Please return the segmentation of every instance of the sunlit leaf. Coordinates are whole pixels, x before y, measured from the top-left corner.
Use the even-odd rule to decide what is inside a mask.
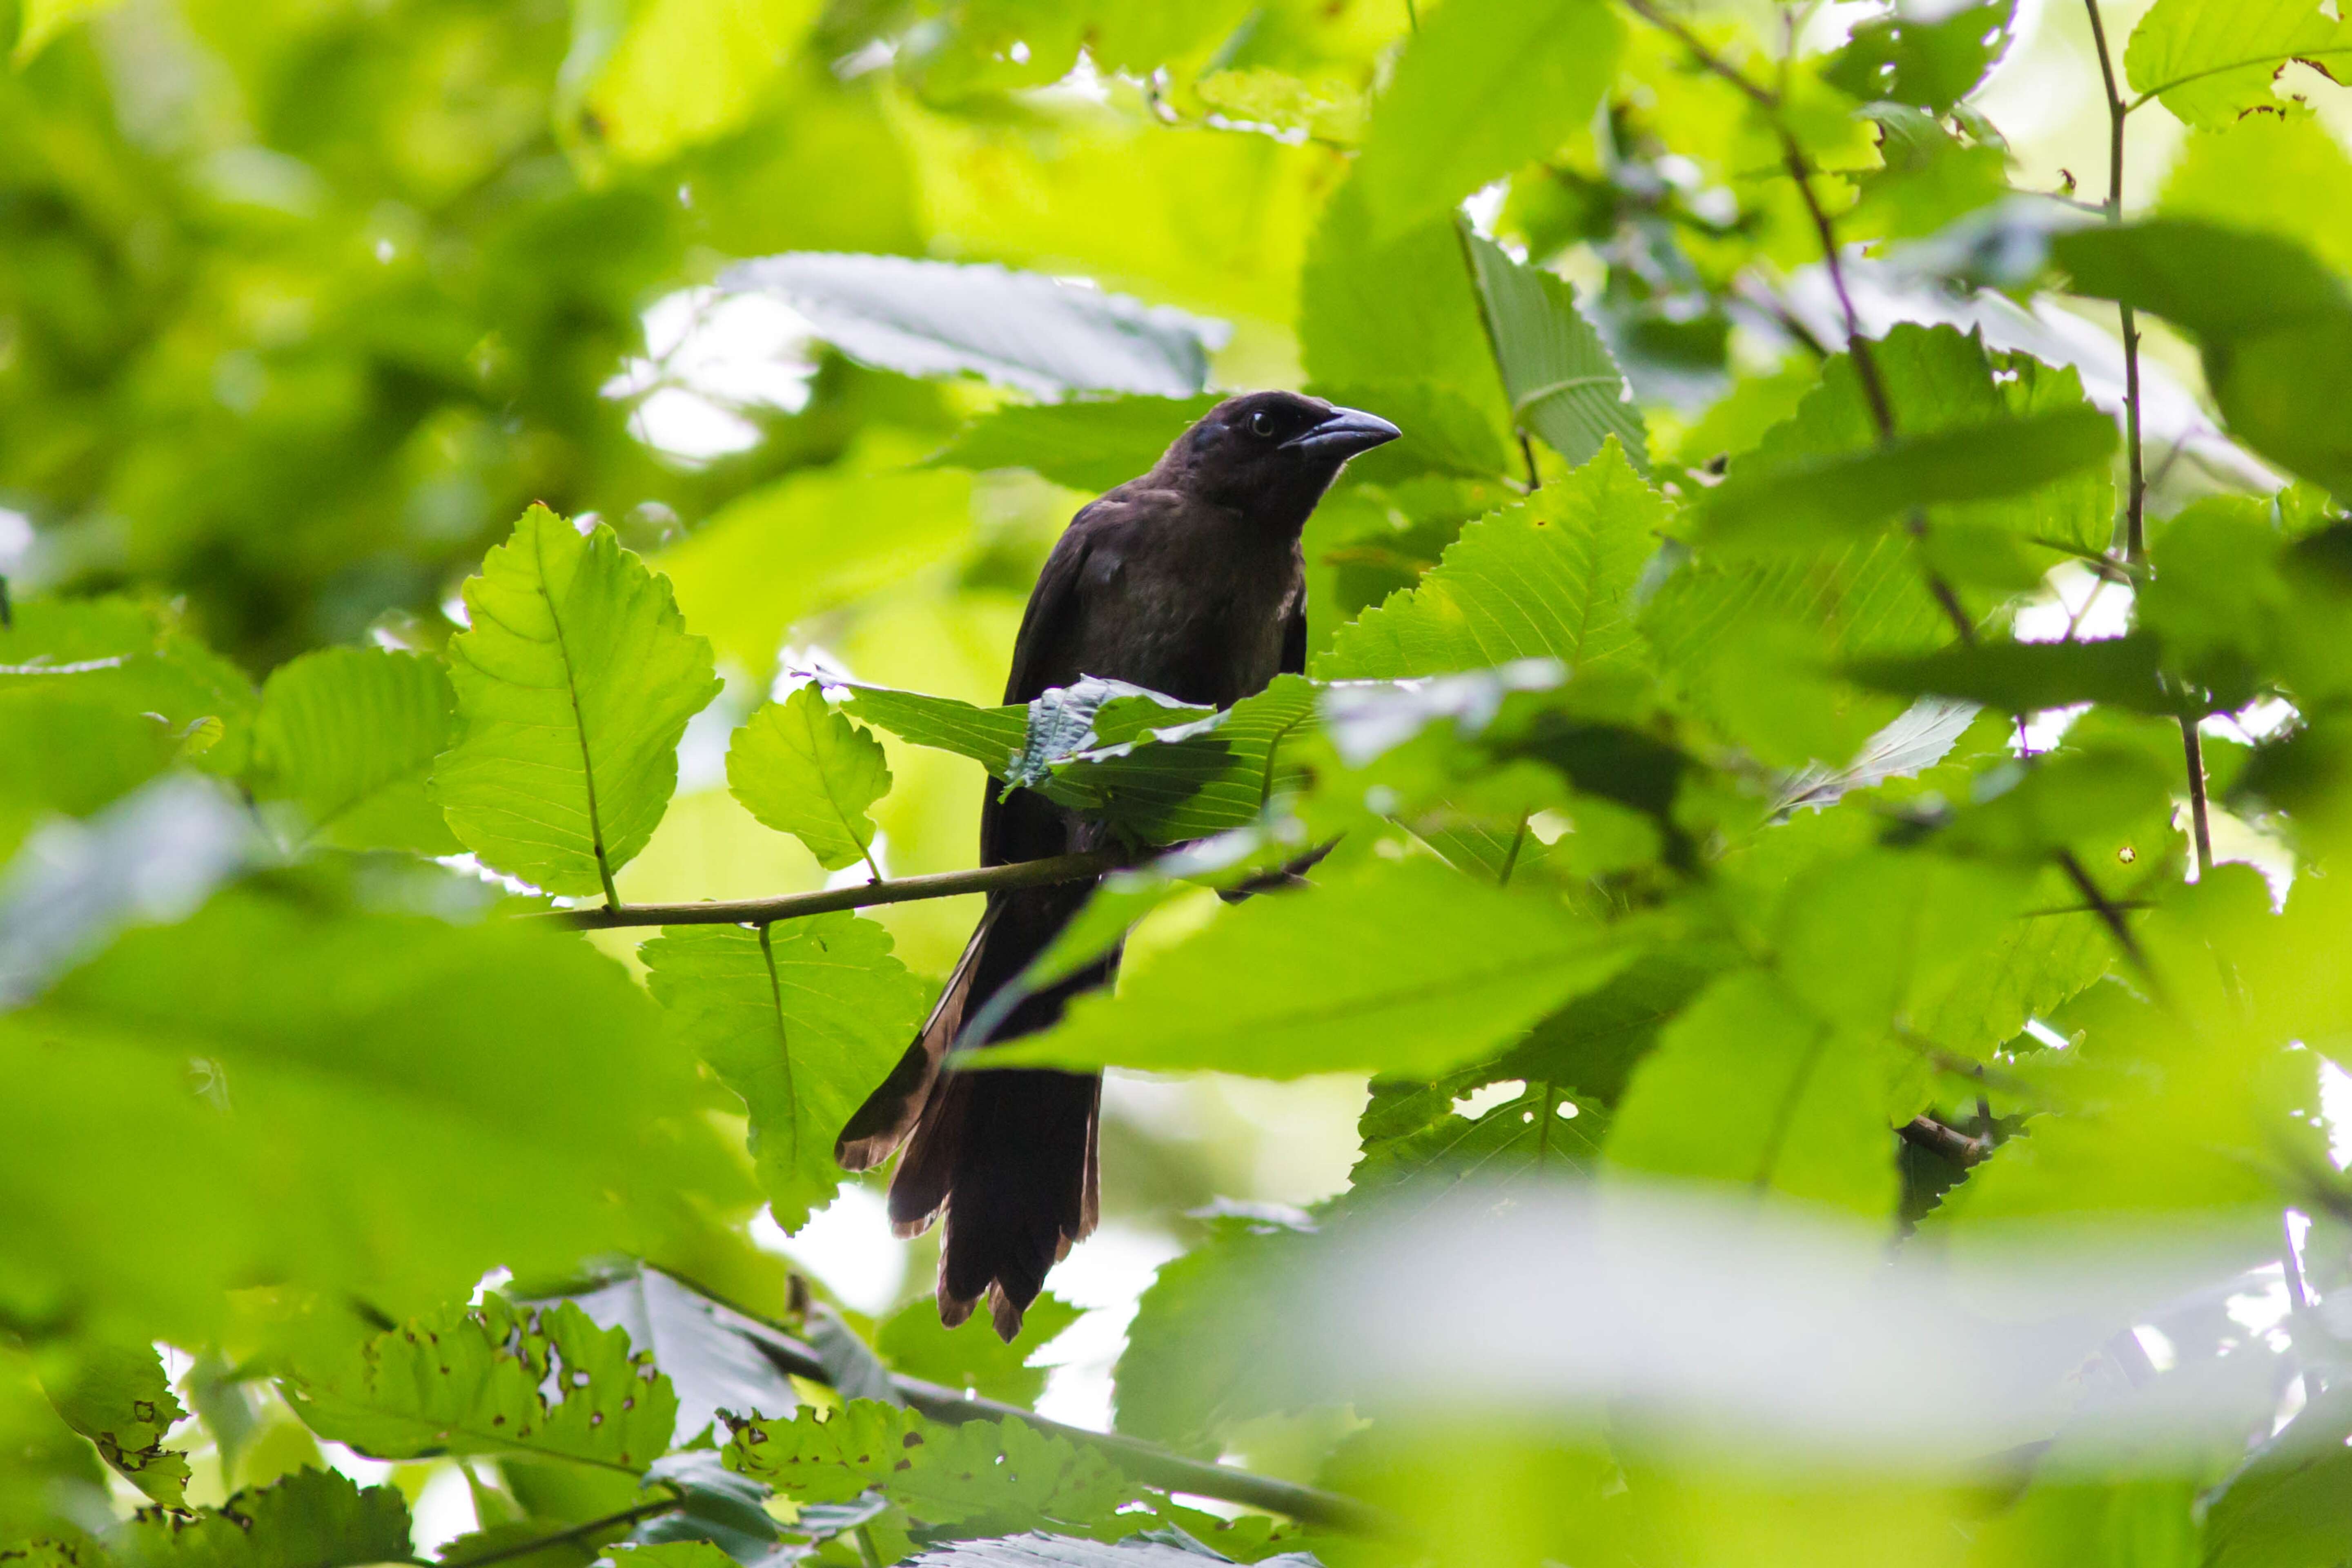
[[[633,9],[586,97],[593,134],[624,159],[652,163],[736,129],[751,117],[820,8],[813,0],[654,0]]]
[[[159,1358],[152,1346],[100,1343],[76,1347],[71,1374],[50,1384],[51,1400],[69,1425],[90,1439],[108,1462],[155,1502],[179,1507],[191,1472],[184,1451],[163,1446],[164,1434],[187,1413],[173,1394]]]
[[[1449,13],[1440,7],[1413,37],[1389,87],[1376,104],[1362,158],[1362,181],[1380,239],[1391,238],[1525,163],[1545,154],[1584,126],[1610,75],[1622,34],[1613,9],[1597,0],[1496,0]]]
[[[612,895],[611,875],[643,848],[667,807],[677,779],[676,749],[688,720],[719,691],[709,642],[686,633],[666,579],[654,574],[601,523],[584,535],[544,507],[533,507],[464,588],[472,627],[450,642],[450,671],[464,731],[436,764],[432,785],[457,837],[489,865],[556,893]]]
[[[1423,861],[1397,864],[1297,895],[1256,899],[1228,910],[1211,926],[1128,980],[1117,997],[1082,996],[1055,1031],[988,1052],[988,1064],[1235,1068],[1275,1079],[1347,1069],[1429,1074],[1492,1049],[1570,996],[1600,985],[1631,956],[1627,944],[1545,900],[1496,889]]]
[[[1633,472],[1622,451],[1611,446],[1566,481],[1547,486],[1525,503],[1468,525],[1416,589],[1400,593],[1343,630],[1316,665],[1318,676],[1333,679],[1411,677],[1484,668],[1528,658],[1557,658],[1579,672],[1641,667],[1645,651],[1632,622],[1631,595],[1665,517],[1662,500]]]
[[[834,1161],[834,1145],[849,1116],[897,1060],[919,1023],[927,992],[891,954],[889,937],[876,924],[842,912],[750,930],[730,926],[672,927],[640,951],[652,985],[678,1034],[744,1101],[751,1117],[751,1149],[778,1223],[790,1231],[831,1200],[845,1175]]]
[[[354,1568],[360,1564],[404,1560],[410,1553],[410,1516],[404,1498],[390,1484],[362,1488],[336,1471],[305,1468],[265,1488],[237,1492],[218,1508],[177,1514],[158,1510],[142,1514],[126,1529],[121,1545],[124,1560],[143,1568]]]
[[[405,1458],[441,1454],[541,1454],[592,1465],[641,1471],[668,1448],[677,1408],[676,1394],[644,1353],[633,1352],[625,1333],[601,1329],[570,1302],[523,1310],[491,1293],[479,1305],[418,1320],[380,1334],[338,1359],[299,1363],[288,1394],[312,1430],[375,1458]]]
[[[2352,26],[2328,16],[2315,0],[2157,0],[2134,29],[2122,58],[2130,87],[2144,98],[2159,98],[2169,110],[2192,125],[2217,129],[2253,109],[2277,107],[2270,84],[2290,59],[2307,59],[2331,70],[2352,55]]]
[[[1181,398],[1200,393],[1207,377],[1207,350],[1223,337],[1217,325],[1171,308],[1147,306],[1132,298],[992,265],[959,265],[888,257],[795,253],[740,264],[721,280],[730,289],[772,294],[803,313],[817,333],[861,361],[912,375],[975,374],[1048,398],[1087,390]]]
[[[1496,244],[1470,232],[1465,222],[1463,238],[1517,426],[1541,437],[1572,465],[1581,465],[1600,454],[1612,437],[1639,472],[1648,470],[1646,435],[1622,374],[1593,326],[1580,314],[1570,287],[1549,272],[1515,261]]]
[[[765,826],[797,836],[826,869],[839,869],[870,857],[876,832],[866,813],[890,789],[890,776],[882,747],[872,734],[828,708],[819,686],[810,681],[783,701],[764,706],[736,733],[727,759],[730,791]]]

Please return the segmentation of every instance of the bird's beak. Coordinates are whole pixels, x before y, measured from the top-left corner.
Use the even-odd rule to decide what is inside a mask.
[[[1342,460],[1398,438],[1402,433],[1397,426],[1374,415],[1339,406],[1324,419],[1283,444],[1283,449],[1302,449]]]

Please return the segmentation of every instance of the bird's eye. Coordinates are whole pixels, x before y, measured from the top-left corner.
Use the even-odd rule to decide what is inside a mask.
[[[1269,437],[1275,434],[1276,427],[1276,420],[1270,413],[1261,410],[1252,416],[1250,423],[1251,432],[1261,437]]]

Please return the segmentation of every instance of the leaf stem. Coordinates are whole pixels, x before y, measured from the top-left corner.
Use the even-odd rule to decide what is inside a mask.
[[[2134,306],[2119,300],[2117,308],[2125,365],[2127,479],[2125,551],[2126,568],[2137,576],[2146,569],[2146,501],[2147,484],[2145,468],[2139,336]],[[2098,0],[2084,0],[2100,68],[2110,118],[2109,181],[2104,209],[2107,223],[2118,226],[2123,220],[2127,116],[2135,106],[2122,97]],[[2212,863],[2207,779],[2197,719],[2184,715],[2179,721],[2189,798],[2196,868],[2200,879],[2209,873]]]
[[[682,1493],[642,1504],[558,1531],[475,1555],[442,1559],[440,1568],[487,1568],[487,1565],[527,1556],[551,1546],[581,1540],[605,1531],[676,1510],[685,1505],[686,1498]]]
[[[760,924],[840,910],[1089,879],[1130,865],[1132,858],[1114,851],[1054,857],[979,868],[879,880],[846,888],[821,889],[760,900],[563,909],[527,917],[580,930],[667,925],[719,924]]]

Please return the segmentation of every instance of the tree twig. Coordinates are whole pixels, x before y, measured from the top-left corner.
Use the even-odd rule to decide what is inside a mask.
[[[2108,928],[2119,948],[2133,965],[2145,976],[2150,973],[2145,956],[2120,908],[2101,890],[2072,851],[2061,849],[2056,857],[2059,864],[2092,909]]]
[[[1979,1163],[1990,1155],[1992,1150],[1989,1140],[1972,1137],[1932,1117],[1921,1114],[1896,1131],[1904,1141],[1965,1168]]]
[[[1314,1524],[1363,1535],[1394,1534],[1400,1527],[1388,1513],[1354,1498],[1190,1458],[1140,1439],[1064,1425],[1025,1408],[903,1374],[890,1373],[891,1388],[906,1405],[931,1419],[952,1424],[979,1420],[1015,1420],[1101,1453],[1139,1481],[1167,1489],[1244,1504]],[[815,1351],[774,1321],[745,1308],[688,1279],[682,1282],[755,1325],[762,1331],[745,1336],[771,1363],[788,1374],[832,1386],[834,1377]]]
[[[2138,329],[2133,305],[2118,300],[2117,308],[2125,365],[2127,479],[2125,552],[2127,566],[2137,574],[2146,566],[2146,481]],[[2098,0],[2084,0],[2109,111],[2109,181],[2104,212],[2110,226],[2122,224],[2127,117],[2132,109],[2120,91]],[[2197,719],[2185,715],[2179,719],[2189,797],[2196,868],[2200,879],[2210,873],[2212,863],[2207,780]]]
[[[582,1540],[604,1531],[679,1510],[687,1500],[683,1493],[677,1493],[556,1531],[509,1543],[481,1553],[441,1560],[441,1568],[486,1568],[491,1564],[531,1554],[549,1547]]]
[[[690,924],[761,924],[840,910],[1090,879],[1131,865],[1131,856],[1105,851],[1054,857],[973,869],[901,878],[759,900],[565,909],[528,917],[581,930]]]

